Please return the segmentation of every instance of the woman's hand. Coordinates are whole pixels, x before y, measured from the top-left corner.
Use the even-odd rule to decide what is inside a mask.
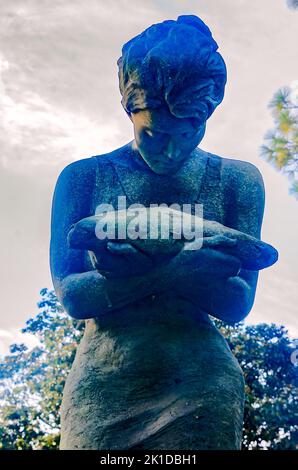
[[[241,268],[241,263],[239,259],[233,256],[220,251],[220,246],[212,248],[202,248],[195,250],[190,249],[187,245],[161,269],[162,277],[167,276],[174,288],[182,291],[203,288],[208,288],[228,278],[237,276]],[[222,243],[229,244],[231,240],[222,240]],[[217,246],[218,243],[213,244]]]
[[[143,274],[151,270],[154,266],[153,260],[146,254],[134,247],[131,243],[127,242],[108,241],[106,246],[107,254],[104,260],[105,261],[109,260],[109,270],[105,270],[105,263],[100,264],[102,258],[99,254],[98,260],[95,264],[96,269],[107,277],[126,277]]]
[[[153,261],[150,256],[141,251],[128,242],[122,243],[109,241],[107,244],[107,248],[109,251],[117,256],[121,256],[125,258],[130,267],[131,266],[132,270],[136,270],[135,266],[142,266],[144,271],[151,269],[154,265]]]
[[[157,293],[167,292],[188,299],[195,305],[210,314],[225,321],[234,323],[240,319],[245,317],[249,308],[248,295],[249,287],[244,280],[237,276],[241,268],[241,264],[239,259],[214,248],[203,248],[196,250],[190,250],[183,248],[179,254],[166,263],[154,270],[153,284]]]

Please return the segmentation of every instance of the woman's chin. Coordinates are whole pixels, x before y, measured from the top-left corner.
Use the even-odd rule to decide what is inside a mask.
[[[156,162],[152,163],[146,161],[147,166],[151,169],[151,171],[159,175],[170,175],[176,173],[182,165],[183,164],[177,165],[179,164],[168,164],[160,163]]]
[[[150,169],[155,173],[159,175],[165,175],[163,176],[170,175],[171,175],[177,172],[178,170],[178,168],[176,167],[160,167],[150,166]]]

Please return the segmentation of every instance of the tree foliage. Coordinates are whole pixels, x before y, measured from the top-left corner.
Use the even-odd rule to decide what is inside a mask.
[[[268,161],[274,165],[277,170],[281,171],[287,175],[292,182],[290,192],[298,197],[298,112],[297,85],[295,85],[296,90],[290,87],[284,87],[277,91],[269,105],[274,119],[275,127],[266,134],[265,139],[265,143],[261,148],[261,153]]]
[[[39,341],[39,345],[30,350],[23,344],[13,344],[10,348],[10,354],[5,357],[0,365],[0,401],[2,405],[0,413],[0,448],[7,449],[56,449],[59,445],[59,430],[60,424],[59,411],[63,389],[66,377],[74,358],[77,345],[82,334],[83,327],[82,322],[75,322],[65,314],[53,291],[42,289],[40,293],[42,298],[38,305],[39,311],[36,317],[28,320],[22,332],[33,334]]]
[[[261,148],[261,155],[276,167],[276,169],[286,174],[289,178],[291,182],[290,193],[294,195],[298,198],[298,82],[296,81],[292,87],[284,87],[279,89],[275,94],[268,106],[272,111],[273,119],[274,117],[275,128],[269,131],[265,136],[265,143]],[[288,7],[293,10],[298,10],[298,0],[287,0]]]
[[[0,363],[0,448],[5,449],[57,449],[59,445],[59,412],[65,379],[73,361],[77,345],[83,333],[83,322],[75,322],[65,314],[54,293],[44,288],[41,292],[41,300],[38,304],[39,312],[35,317],[27,321],[26,327],[21,331],[35,335],[39,341],[39,345],[30,350],[23,344],[11,345],[10,352]],[[218,326],[228,341],[244,372],[246,383],[246,396],[243,447],[251,449],[269,448],[276,449],[296,449],[298,427],[297,368],[291,360],[295,347],[289,338],[286,329],[281,326],[262,324],[251,326],[240,324],[236,327],[227,327],[217,321]]]
[[[295,10],[298,9],[298,0],[287,0],[287,3],[288,7]]]
[[[297,393],[298,379],[298,368],[296,362],[295,348],[296,342],[290,340],[286,329],[281,325],[265,324],[247,325],[239,324],[236,328],[218,325],[226,338],[243,371],[246,385],[245,387],[246,397],[244,418],[243,448],[252,449],[296,449],[298,442],[298,397]]]

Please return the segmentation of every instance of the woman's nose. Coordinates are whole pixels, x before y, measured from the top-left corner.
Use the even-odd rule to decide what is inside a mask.
[[[172,160],[176,158],[180,155],[181,151],[175,143],[171,140],[170,140],[166,149],[165,152],[164,152],[168,159]]]

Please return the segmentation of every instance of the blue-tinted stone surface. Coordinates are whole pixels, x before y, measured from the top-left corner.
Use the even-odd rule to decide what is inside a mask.
[[[51,247],[50,252],[52,277],[56,292],[66,311],[75,318],[86,320],[86,329],[65,387],[62,408],[61,449],[239,449],[241,441],[244,392],[242,371],[224,339],[210,319],[209,314],[233,325],[246,317],[253,305],[259,270],[277,260],[276,250],[260,241],[264,204],[264,187],[260,171],[252,164],[211,154],[198,148],[206,129],[206,121],[223,98],[226,79],[226,68],[209,28],[196,16],[181,16],[175,21],[168,21],[152,26],[124,45],[118,64],[122,104],[134,128],[134,140],[108,154],[95,156],[72,163],[63,170],[58,179],[53,200]],[[185,241],[163,245],[159,252],[156,246],[126,241],[86,245],[86,237],[74,231],[75,223],[94,215],[99,205],[105,203],[117,208],[118,196],[125,196],[128,204],[141,204],[147,208],[152,204],[203,204],[204,236],[209,238],[199,250],[185,250]],[[257,263],[262,254],[266,249],[264,264]],[[154,253],[153,257],[146,250],[148,246]],[[229,242],[237,238],[235,246]]]

